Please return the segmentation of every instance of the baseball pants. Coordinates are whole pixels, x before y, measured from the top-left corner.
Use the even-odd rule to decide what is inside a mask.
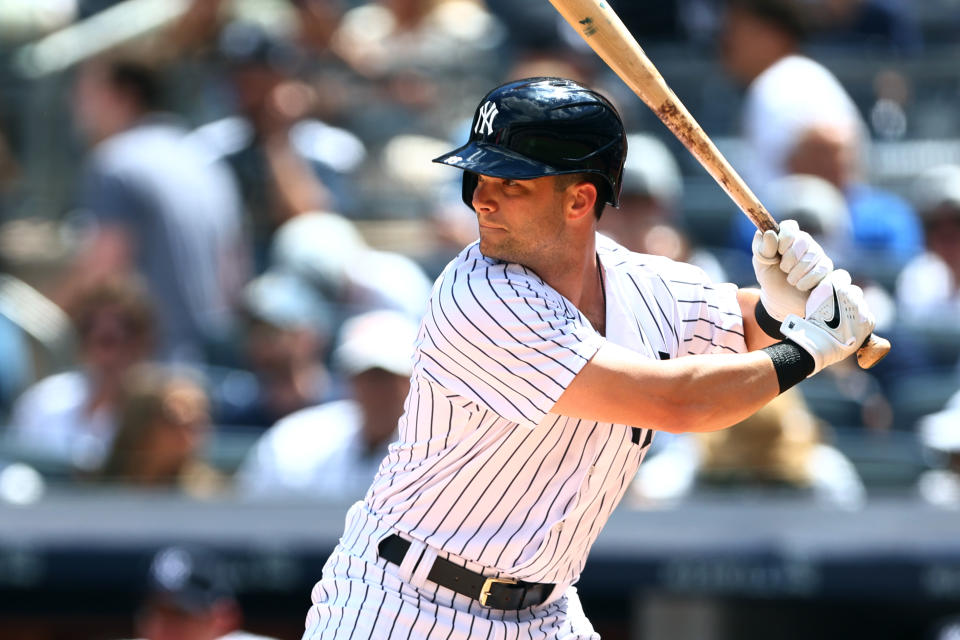
[[[476,601],[425,579],[437,551],[415,542],[401,567],[377,556],[377,542],[394,532],[381,524],[359,501],[349,510],[344,535],[324,566],[321,580],[314,586],[311,597],[313,604],[307,616],[303,640],[395,640],[467,640],[478,638],[489,640],[600,640],[583,612],[574,586],[567,587],[540,606],[513,611],[486,608]],[[478,566],[466,563],[467,568],[479,570]]]

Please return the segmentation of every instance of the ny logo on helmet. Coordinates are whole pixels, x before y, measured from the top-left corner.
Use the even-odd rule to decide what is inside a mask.
[[[493,133],[493,122],[498,112],[497,106],[492,101],[488,101],[480,108],[475,127],[473,132],[482,135],[488,135]]]

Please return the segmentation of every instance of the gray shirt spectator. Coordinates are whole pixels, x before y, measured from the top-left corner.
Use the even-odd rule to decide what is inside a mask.
[[[146,280],[158,310],[160,355],[169,360],[198,360],[205,344],[228,329],[231,303],[246,277],[246,260],[241,228],[241,203],[234,179],[225,164],[210,161],[208,155],[187,137],[188,130],[155,110],[150,95],[148,72],[125,62],[102,67],[95,65],[82,71],[77,86],[75,107],[79,123],[96,143],[88,160],[81,187],[81,205],[93,233],[67,284],[80,279],[95,280],[121,269],[139,272]]]

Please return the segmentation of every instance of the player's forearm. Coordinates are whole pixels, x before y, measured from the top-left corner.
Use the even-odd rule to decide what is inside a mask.
[[[647,427],[672,432],[712,431],[730,426],[753,414],[779,393],[777,375],[770,357],[764,352],[752,352],[744,354],[715,354],[692,356],[666,361],[645,360],[630,350],[607,343],[581,371],[567,389],[554,407],[555,412],[579,418]]]
[[[769,346],[775,343],[777,339],[770,336],[761,328],[756,319],[756,306],[760,300],[760,289],[738,289],[737,298],[742,314],[745,340],[748,350],[753,351]]]

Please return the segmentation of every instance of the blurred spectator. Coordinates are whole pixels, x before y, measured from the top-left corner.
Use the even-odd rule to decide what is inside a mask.
[[[311,284],[339,316],[337,324],[345,317],[377,309],[391,309],[401,312],[418,322],[425,310],[431,284],[421,268],[409,258],[397,253],[376,250],[369,247],[353,223],[341,216],[330,212],[311,212],[288,221],[276,233],[270,250],[271,266],[297,275]]]
[[[634,133],[628,136],[628,155],[624,167],[620,209],[608,211],[601,217],[598,229],[632,251],[665,256],[673,260],[686,262],[703,268],[714,282],[724,282],[727,278],[721,265],[709,252],[693,247],[690,239],[683,228],[680,208],[683,186],[679,167],[674,157],[660,140],[651,135]]]
[[[78,336],[80,369],[53,375],[38,382],[26,390],[13,406],[9,436],[20,451],[43,462],[61,465],[68,470],[92,472],[101,466],[112,442],[116,429],[116,412],[122,385],[132,367],[145,359],[152,350],[154,335],[154,312],[145,292],[135,280],[120,277],[101,281],[78,293],[70,310]]]
[[[164,548],[156,553],[149,569],[143,598],[135,620],[137,632],[141,635],[141,640],[270,640],[266,637],[252,635],[239,630],[242,622],[242,612],[233,591],[229,570],[224,560],[212,551],[193,546],[173,546]]]
[[[209,497],[223,490],[225,484],[223,476],[203,460],[203,450],[211,430],[207,395],[193,375],[157,365],[144,364],[131,371],[125,378],[117,411],[117,431],[109,453],[98,478],[103,481],[142,487],[175,489],[195,497]]]
[[[236,478],[238,491],[249,497],[269,497],[281,495],[296,495],[335,500],[359,499],[367,489],[396,434],[397,425],[408,392],[417,327],[406,316],[390,311],[375,311],[352,318],[344,326],[334,354],[334,365],[337,372],[349,378],[350,398],[303,410],[286,418],[270,429],[251,449]]]
[[[632,487],[634,498],[641,503],[678,500],[695,491],[723,489],[743,490],[748,489],[762,490],[776,495],[805,496],[819,503],[844,508],[858,508],[865,499],[865,488],[852,463],[837,449],[823,442],[819,426],[798,391],[789,391],[775,399],[753,416],[728,429],[714,432],[686,435],[672,439],[662,451],[642,465]]]
[[[370,0],[346,12],[332,40],[333,49],[361,75],[372,77],[380,76],[400,70],[438,70],[463,67],[479,58],[481,52],[491,52],[503,36],[500,24],[486,9],[485,4],[478,0]]]
[[[822,65],[800,53],[800,46],[806,34],[807,26],[799,6],[791,0],[727,0],[721,35],[721,51],[724,64],[735,80],[747,88],[741,121],[747,149],[743,173],[747,183],[763,201],[768,197],[770,183],[787,172],[788,155],[801,134],[814,125],[829,124],[856,132],[855,151],[860,154],[866,138],[866,127],[854,103],[835,77]]]
[[[194,132],[194,138],[212,154],[230,163],[241,185],[245,206],[252,223],[258,273],[264,271],[266,250],[275,229],[285,221],[307,211],[330,208],[352,212],[357,189],[353,174],[365,160],[366,150],[361,140],[345,129],[336,128],[310,116],[317,99],[314,89],[297,77],[305,55],[293,43],[259,25],[240,21],[227,24],[219,36],[219,53],[226,64],[237,111],[235,115],[203,125]]]
[[[352,128],[370,144],[378,146],[397,134],[406,133],[437,136],[446,136],[448,123],[461,115],[464,105],[441,97],[440,85],[448,95],[468,96],[498,74],[504,53],[501,48],[504,32],[500,23],[486,8],[483,0],[367,0],[346,12],[331,40],[331,48],[366,85],[368,99],[352,104],[348,116]]]
[[[870,185],[866,182],[862,154],[859,150],[858,132],[850,127],[830,124],[818,124],[802,130],[788,153],[787,168],[792,173],[816,175],[828,181],[843,193],[850,215],[854,254],[861,267],[879,263],[887,270],[898,270],[911,258],[919,253],[922,247],[922,234],[917,216],[910,204],[896,194]]]
[[[931,459],[933,469],[923,472],[918,482],[918,489],[921,496],[928,503],[943,507],[960,508],[960,391],[947,402],[943,410],[920,419],[918,426],[921,443]]]
[[[770,183],[787,173],[803,173],[823,177],[843,192],[852,221],[854,246],[863,252],[862,263],[895,272],[920,249],[920,228],[908,203],[895,195],[867,185],[864,166],[869,133],[862,117],[847,92],[826,68],[799,52],[808,26],[797,3],[787,0],[728,0],[722,38],[723,60],[730,74],[747,88],[742,121],[747,150],[743,176],[763,202],[774,196]],[[754,231],[742,216],[736,217],[737,245],[746,246]]]
[[[78,70],[73,107],[78,126],[93,144],[82,183],[81,206],[84,221],[89,227],[85,243],[55,297],[66,306],[74,290],[117,273],[142,273],[156,302],[158,319],[158,346],[164,359],[195,361],[203,358],[205,346],[228,330],[233,302],[247,274],[247,256],[241,233],[241,206],[235,184],[226,166],[210,162],[206,155],[186,137],[187,131],[170,116],[159,113],[163,94],[154,71],[132,61],[91,61]]]
[[[241,332],[244,363],[254,375],[254,388],[234,389],[235,380],[226,379],[214,392],[215,417],[218,424],[229,425],[256,426],[264,429],[293,412],[329,399],[332,381],[324,364],[327,346],[334,330],[332,312],[311,287],[294,275],[276,272],[267,272],[250,282],[244,289],[241,308],[242,325]]]
[[[902,319],[911,324],[944,329],[957,329],[960,316],[960,165],[944,165],[927,170],[918,176],[913,187],[916,206],[924,227],[926,250],[907,264],[897,279],[896,294],[899,312]]]
[[[565,21],[560,17],[552,6],[534,2],[516,2],[512,0],[486,0],[486,4],[490,11],[501,22],[506,33],[502,45],[510,49],[509,55],[516,55],[516,50],[541,50],[557,48],[561,40],[561,30],[567,28]]]

